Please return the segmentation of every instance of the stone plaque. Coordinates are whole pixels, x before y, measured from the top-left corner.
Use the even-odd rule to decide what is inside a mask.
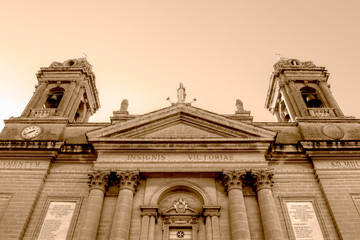
[[[51,202],[48,209],[39,234],[38,240],[65,240],[67,236],[72,218],[75,210],[76,202]]]
[[[314,209],[312,201],[294,202],[286,202],[286,206],[288,211],[294,235],[296,240],[323,240],[324,238]]]

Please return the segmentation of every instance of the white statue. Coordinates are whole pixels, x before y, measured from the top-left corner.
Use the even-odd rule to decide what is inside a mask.
[[[180,83],[180,85],[177,91],[178,104],[179,103],[185,103],[186,94],[185,92],[185,88],[184,88],[182,83]]]

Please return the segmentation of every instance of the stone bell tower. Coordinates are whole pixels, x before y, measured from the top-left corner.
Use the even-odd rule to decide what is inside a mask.
[[[23,118],[60,119],[66,119],[70,122],[82,123],[87,122],[89,118],[100,106],[98,95],[95,84],[95,76],[91,69],[92,67],[85,58],[67,60],[63,63],[57,62],[53,62],[49,67],[41,68],[37,74],[38,82],[35,92],[21,116]]]
[[[313,62],[310,61],[302,62],[296,59],[280,58],[274,66],[274,71],[271,76],[270,83],[265,106],[276,118],[278,122],[293,122],[302,119],[325,118],[335,118],[344,116],[340,108],[336,102],[331,92],[327,83],[329,74],[325,68],[316,66]]]

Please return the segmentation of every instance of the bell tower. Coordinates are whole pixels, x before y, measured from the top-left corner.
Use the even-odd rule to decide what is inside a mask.
[[[328,81],[329,74],[325,68],[316,66],[313,62],[310,61],[302,62],[296,59],[280,58],[274,66],[274,70],[271,76],[270,83],[265,106],[276,118],[278,122],[293,122],[302,119],[325,118],[335,118],[344,116],[340,108],[336,102],[329,88]]]
[[[63,63],[57,62],[53,62],[49,67],[41,68],[37,74],[38,82],[35,92],[22,114],[21,118],[62,119],[66,119],[70,122],[79,123],[87,122],[89,118],[100,106],[98,95],[95,84],[95,76],[91,69],[92,67],[85,58],[67,60]]]

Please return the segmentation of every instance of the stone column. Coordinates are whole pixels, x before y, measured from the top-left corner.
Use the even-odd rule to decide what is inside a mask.
[[[111,229],[110,238],[112,240],[128,240],[131,219],[131,215],[133,202],[133,197],[140,180],[139,171],[117,171],[117,175],[119,183],[119,193],[117,201],[114,215]]]
[[[74,90],[76,86],[76,84],[73,80],[73,82],[71,82],[66,90],[65,89],[64,95],[61,100],[59,105],[57,109],[57,115],[62,116],[64,116],[64,112],[65,110],[68,106],[70,100],[72,96]]]
[[[298,109],[299,115],[296,115],[300,117],[306,116],[309,116],[309,111],[308,113],[307,107],[301,95],[301,93],[299,90],[298,91],[295,83],[292,79],[291,81],[290,79],[289,84],[291,92],[291,96],[293,96],[293,100],[294,99]]]
[[[153,207],[149,206],[151,207],[141,207],[142,215],[142,220],[141,231],[140,240],[145,240],[154,239],[155,227],[155,222],[157,218],[158,214],[158,212],[157,207]]]
[[[284,84],[278,86],[280,86],[280,92],[282,95],[284,99],[287,110],[289,115],[292,120],[295,119],[296,116],[300,116],[295,114],[297,113],[294,111],[294,107],[292,102],[287,93],[287,92],[286,88]]]
[[[91,188],[89,194],[86,206],[86,210],[83,222],[83,225],[81,229],[79,239],[83,240],[87,240],[96,239],[98,227],[102,209],[105,191],[108,184],[108,180],[110,171],[92,170],[87,173],[90,179],[89,184]]]
[[[245,205],[242,188],[244,179],[246,174],[246,170],[235,170],[233,171],[223,171],[223,183],[228,194],[230,219],[232,239],[235,240],[241,239],[244,240],[250,240],[250,233],[246,211]]]
[[[264,236],[266,240],[282,240],[284,239],[281,226],[277,212],[277,210],[273,196],[271,188],[273,184],[272,178],[274,174],[274,170],[252,170],[251,173],[255,181],[255,191],[256,191],[260,209],[262,223],[264,231]]]
[[[344,116],[343,111],[342,113],[341,109],[337,103],[332,95],[328,86],[326,82],[324,81],[320,81],[319,83],[320,87],[326,98],[326,99],[331,106],[333,109],[334,107],[334,111],[336,115],[337,116]]]
[[[218,206],[204,206],[203,209],[204,213],[203,214],[205,218],[206,222],[206,230],[207,240],[220,240],[220,226],[219,228],[220,207]]]
[[[41,96],[42,98],[45,94],[46,96],[45,92],[47,85],[47,83],[45,82],[40,82],[38,86],[37,85],[36,90],[33,95],[26,107],[21,116],[24,117],[28,117],[30,114],[32,108],[41,108],[40,104],[43,104],[43,102],[41,102]]]

